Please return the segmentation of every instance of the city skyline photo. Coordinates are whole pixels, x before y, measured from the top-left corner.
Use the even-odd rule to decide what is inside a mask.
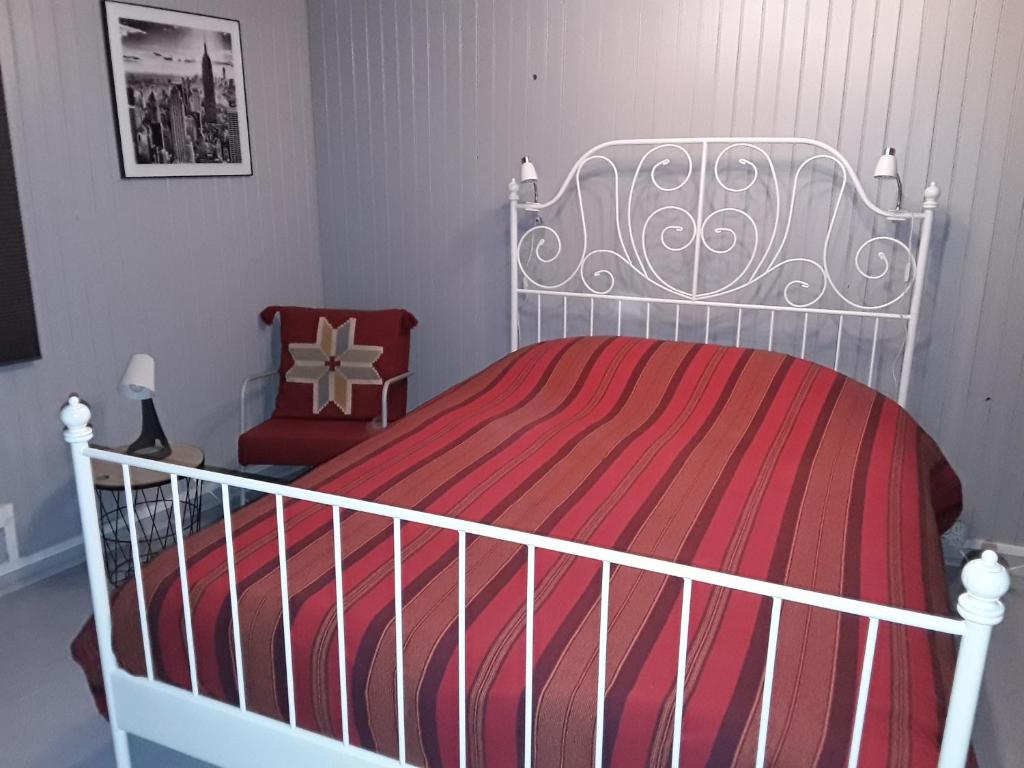
[[[230,77],[234,76],[232,43],[230,34],[224,32],[125,18],[120,21],[120,32],[125,72],[130,77],[139,75],[192,76],[200,69],[203,52],[207,49],[214,70],[219,74],[222,68],[227,69]]]
[[[238,26],[237,21],[116,2],[106,2],[107,30],[121,144],[122,172],[127,177],[145,177],[211,175],[245,175],[251,173]]]

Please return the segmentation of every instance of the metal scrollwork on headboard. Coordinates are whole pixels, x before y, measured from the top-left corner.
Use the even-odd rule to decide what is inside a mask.
[[[547,202],[519,203],[517,185],[510,183],[513,302],[513,347],[518,345],[519,298],[525,294],[537,294],[537,336],[541,337],[540,297],[548,294],[568,299],[590,298],[735,308],[772,311],[787,311],[848,316],[904,321],[908,329],[899,390],[904,403],[919,309],[921,279],[938,191],[932,184],[926,192],[923,212],[885,211],[869,199],[850,162],[834,148],[815,140],[798,138],[695,138],[609,141],[591,149],[576,161],[557,193]],[[603,207],[587,201],[588,189],[601,179],[610,188],[611,200]],[[578,231],[571,249],[563,228],[552,222],[553,215],[571,213]],[[789,175],[782,179],[773,153],[787,153]],[[536,215],[520,229],[520,212]],[[616,158],[614,153],[633,153],[633,158]],[[818,193],[813,187],[824,179],[828,182]],[[810,210],[822,214],[811,222]]]

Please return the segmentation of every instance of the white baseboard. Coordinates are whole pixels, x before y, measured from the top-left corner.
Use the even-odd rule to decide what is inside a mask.
[[[0,553],[0,571],[9,563],[19,559],[19,551],[16,527],[14,521],[13,504],[4,502],[0,507],[0,529],[3,533],[3,549]]]
[[[85,560],[82,539],[80,535],[25,556],[19,556],[17,548],[17,541],[14,535],[13,512],[10,505],[4,504],[0,508],[7,516],[0,520],[0,525],[4,525],[7,519],[7,541],[11,551],[11,559],[0,565],[0,596],[16,591],[80,564]],[[203,520],[206,525],[219,518],[221,509],[220,487],[207,483],[204,488],[201,503]],[[284,483],[302,468],[269,466],[265,467],[254,466],[246,469],[252,471],[258,471]],[[240,499],[232,497],[232,504],[235,509],[242,504]]]
[[[0,565],[0,597],[31,585],[84,562],[85,558],[82,535],[79,535],[26,556],[20,556]],[[200,504],[204,520],[209,522],[214,514],[220,514],[220,503],[219,488],[205,488]],[[147,515],[145,511],[141,511],[140,519],[144,519]]]
[[[1024,565],[1024,545],[1001,542],[977,538],[967,539],[964,547],[969,550],[986,549],[992,549],[1002,556],[1013,566]]]
[[[84,562],[85,557],[81,536],[77,536],[29,555],[19,557],[0,566],[0,596],[13,592],[47,578]]]

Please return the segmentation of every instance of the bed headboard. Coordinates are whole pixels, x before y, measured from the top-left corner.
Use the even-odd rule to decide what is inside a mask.
[[[870,200],[850,161],[833,147],[813,139],[722,137],[614,140],[592,147],[574,163],[553,198],[533,202],[533,189],[510,182],[511,348],[543,339],[577,335],[629,335],[722,343],[778,350],[809,358],[852,376],[906,404],[934,211],[940,194],[934,183],[926,188],[921,212],[886,211]]]

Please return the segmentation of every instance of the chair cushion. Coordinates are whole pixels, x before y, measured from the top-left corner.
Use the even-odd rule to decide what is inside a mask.
[[[282,418],[274,417],[241,435],[238,442],[239,461],[242,466],[260,464],[307,466],[320,464],[358,444],[369,437],[378,429],[372,422],[360,422],[348,420],[331,419]]]
[[[380,416],[382,381],[408,371],[411,329],[417,325],[416,317],[404,309],[372,310],[323,309],[314,308],[270,306],[263,310],[260,318],[269,325],[277,313],[281,318],[281,346],[278,395],[274,412],[274,417],[367,421]],[[406,386],[402,382],[389,397],[389,419],[404,416],[406,405]]]

